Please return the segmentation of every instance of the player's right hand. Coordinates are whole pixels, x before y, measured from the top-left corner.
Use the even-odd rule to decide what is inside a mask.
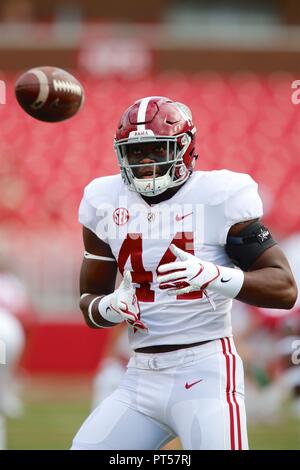
[[[135,289],[132,284],[132,280],[130,271],[125,271],[123,279],[118,289],[116,289],[111,297],[110,302],[110,307],[115,311],[134,329],[136,329],[143,333],[148,333],[148,328],[140,319],[140,309],[136,294],[135,293]]]

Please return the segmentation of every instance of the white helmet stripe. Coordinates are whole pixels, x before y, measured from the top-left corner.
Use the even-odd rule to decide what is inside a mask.
[[[137,122],[145,122],[146,118],[146,113],[149,101],[154,97],[152,96],[144,98],[143,98],[140,103],[140,105],[138,111]],[[138,124],[137,126],[137,130],[145,130],[145,124]]]
[[[183,104],[184,103],[175,102],[177,103],[173,103],[177,106],[177,108],[181,114],[184,120],[189,121],[187,122],[191,125],[192,118],[192,114],[191,111],[188,106]]]

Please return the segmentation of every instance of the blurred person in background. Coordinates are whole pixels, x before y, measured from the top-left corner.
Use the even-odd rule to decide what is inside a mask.
[[[274,387],[277,391],[278,399],[278,411],[280,412],[284,404],[289,402],[290,406],[290,411],[293,418],[300,420],[300,333],[300,313],[298,309],[293,315],[281,320],[279,328],[278,336],[274,346],[274,357],[271,365]]]
[[[270,384],[265,391],[265,416],[268,410],[268,415],[271,420],[279,418],[282,407],[286,402],[290,402],[293,418],[300,419],[300,310],[300,301],[299,296],[293,308],[291,311],[259,309],[259,312],[264,320],[265,324],[269,325],[270,334],[272,335],[273,343],[271,350],[271,357],[269,358],[268,367],[271,379]],[[300,287],[300,234],[296,233],[281,241],[281,245],[284,252],[289,260],[298,288]]]
[[[126,366],[130,357],[131,352],[128,340],[128,332],[125,324],[122,324],[113,329],[109,337],[106,349],[103,353],[103,359],[100,364],[97,372],[93,380],[92,393],[92,409],[94,409],[118,387],[124,374],[126,371]]]
[[[129,360],[131,353],[130,345],[129,345],[127,328],[125,323],[122,323],[109,331],[109,339],[103,352],[103,357],[100,363],[92,384],[92,399],[91,408],[94,409],[118,387],[126,370],[126,366]],[[118,271],[115,287],[117,288],[122,281],[122,277]]]
[[[246,403],[247,413],[249,421],[253,423],[272,423],[279,420],[284,406],[289,402],[293,417],[300,419],[300,367],[297,361],[297,344],[298,346],[298,357],[300,360],[300,302],[299,297],[291,310],[283,310],[259,308],[251,308],[239,303],[234,303],[233,314],[233,325],[236,336],[236,343],[244,361],[247,388]],[[281,242],[281,246],[289,261],[298,287],[300,286],[300,235],[296,233]]]
[[[31,318],[30,311],[30,304],[26,288],[22,281],[7,268],[8,264],[1,260],[0,263],[0,339],[4,347],[5,357],[2,365],[0,363],[0,448],[5,450],[6,444],[6,430],[5,422],[7,417],[12,418],[17,418],[21,416],[23,410],[23,406],[19,394],[19,386],[17,378],[17,370],[25,347],[27,334],[30,329]]]

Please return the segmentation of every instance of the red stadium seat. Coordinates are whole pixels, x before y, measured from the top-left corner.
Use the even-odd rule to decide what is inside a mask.
[[[215,73],[191,75],[165,73],[140,81],[125,81],[113,78],[98,81],[85,77],[86,103],[77,117],[63,123],[51,124],[39,122],[24,114],[12,96],[8,97],[9,106],[0,106],[1,127],[0,132],[0,215],[3,225],[21,224],[33,229],[44,226],[59,223],[73,230],[77,222],[77,210],[83,188],[92,178],[118,172],[118,167],[113,148],[113,135],[121,112],[134,100],[146,95],[166,95],[188,104],[192,109],[198,130],[198,141],[199,153],[198,168],[203,170],[226,168],[236,171],[250,173],[259,184],[264,197],[267,210],[266,218],[280,237],[300,229],[300,215],[295,202],[298,196],[300,176],[299,154],[300,150],[299,132],[300,128],[299,110],[291,101],[290,97],[292,76],[285,74],[264,77],[251,74],[240,74],[226,77]],[[14,77],[7,78],[7,88],[13,88]]]

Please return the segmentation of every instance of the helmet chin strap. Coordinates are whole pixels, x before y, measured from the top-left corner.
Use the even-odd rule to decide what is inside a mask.
[[[140,179],[133,176],[132,182],[132,186],[134,186],[134,190],[143,195],[149,197],[153,197],[161,194],[167,190],[174,187],[179,186],[187,180],[191,173],[187,169],[183,163],[179,166],[184,170],[182,173],[182,177],[174,181],[170,174],[173,169],[174,168],[170,168],[168,172],[164,175],[155,178],[149,179]]]
[[[134,177],[133,179],[133,183],[138,193],[149,197],[158,195],[162,193],[169,188],[172,180],[168,171],[165,175],[158,177],[150,179],[142,179]]]
[[[133,175],[133,172],[129,164],[128,167],[122,165],[123,159],[124,158],[120,150],[117,150],[119,161],[122,171],[123,180],[128,186],[131,191],[134,191],[144,196],[150,197],[154,197],[161,194],[170,188],[179,186],[187,180],[191,173],[191,172],[186,166],[182,158],[190,144],[192,137],[186,133],[181,136],[181,142],[182,148],[178,151],[177,155],[170,168],[164,175],[150,178],[138,178]],[[168,164],[168,161],[164,162]]]

